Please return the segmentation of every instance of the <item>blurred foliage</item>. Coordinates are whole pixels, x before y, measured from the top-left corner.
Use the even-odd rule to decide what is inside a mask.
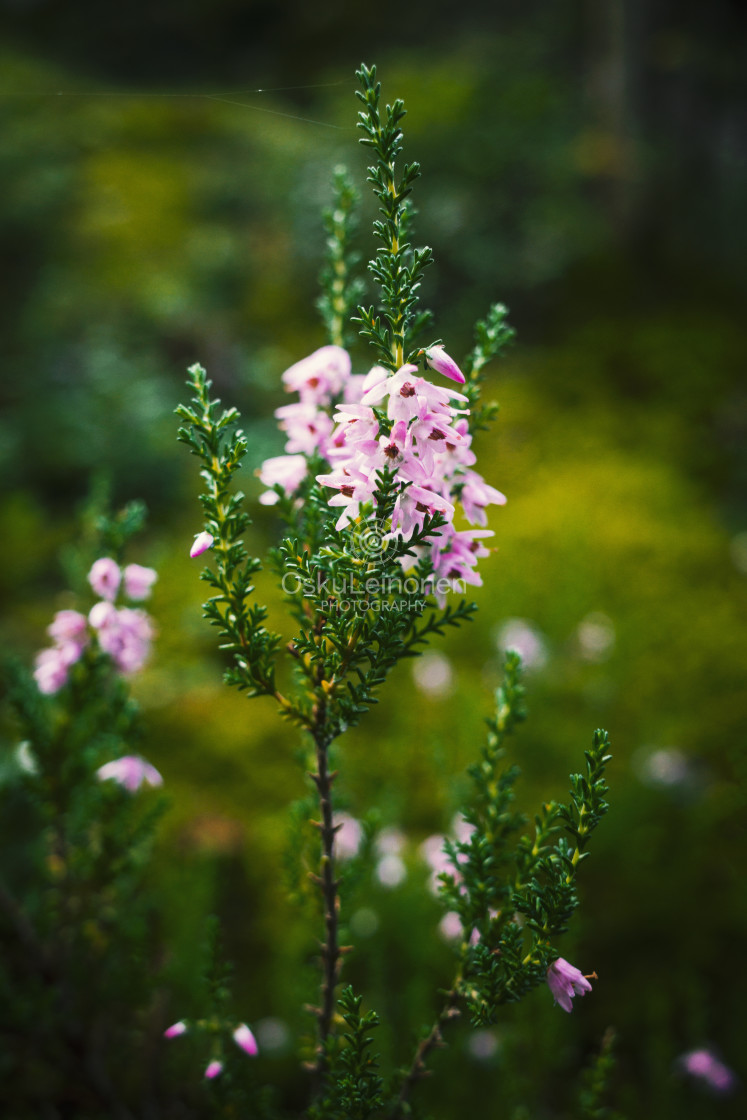
[[[310,1029],[298,997],[313,998],[316,976],[294,964],[314,957],[313,918],[285,900],[281,884],[290,803],[305,791],[297,744],[263,701],[247,704],[220,685],[221,666],[199,617],[200,586],[185,553],[196,529],[190,467],[175,449],[173,416],[187,365],[201,360],[224,399],[245,414],[251,461],[241,485],[258,494],[250,469],[282,447],[272,419],[283,369],[324,340],[313,310],[333,164],[345,161],[360,182],[364,156],[355,150],[353,68],[366,57],[408,107],[406,156],[422,162],[417,234],[436,254],[423,291],[450,352],[468,351],[470,323],[498,298],[510,305],[520,344],[493,374],[502,409],[496,437],[476,440],[481,472],[509,495],[509,505],[492,518],[501,548],[484,566],[478,621],[439,647],[450,659],[454,690],[429,694],[404,665],[367,722],[352,733],[342,765],[347,810],[359,816],[371,809],[406,831],[408,880],[393,888],[361,882],[347,915],[358,946],[344,973],[381,1017],[384,1046],[433,1018],[432,984],[447,982],[451,950],[431,934],[439,916],[416,847],[428,833],[447,829],[482,734],[507,621],[524,620],[537,657],[527,682],[531,718],[518,742],[527,800],[567,793],[563,780],[594,725],[609,727],[613,743],[611,814],[580,877],[581,913],[565,955],[601,979],[569,1018],[541,991],[479,1044],[466,1028],[438,1059],[443,1075],[470,1061],[471,1085],[440,1075],[428,1107],[441,1120],[489,1099],[491,1117],[509,1117],[520,1100],[538,1117],[573,1115],[572,1072],[591,1061],[609,1025],[617,1030],[613,1099],[621,1113],[658,1119],[742,1115],[743,1099],[715,1101],[676,1080],[671,1063],[684,1049],[711,1042],[747,1081],[740,961],[747,917],[744,887],[745,476],[744,340],[738,324],[744,256],[743,68],[735,55],[743,19],[736,4],[542,3],[466,5],[455,28],[451,5],[433,4],[425,33],[418,10],[401,10],[397,47],[363,8],[224,3],[161,4],[147,12],[79,4],[77,19],[56,3],[5,5],[0,104],[0,237],[4,252],[0,328],[5,345],[0,450],[7,493],[1,498],[3,641],[29,659],[54,609],[68,604],[56,554],[72,538],[72,516],[96,472],[109,473],[117,498],[145,498],[153,513],[140,559],[160,569],[152,610],[161,628],[156,655],[136,689],[147,714],[143,753],[160,768],[173,800],[152,872],[164,896],[174,968],[186,988],[205,911],[218,911],[237,971],[236,1014],[267,1023],[264,1064],[293,1107],[305,1084],[281,1024],[295,1034]],[[268,545],[276,529],[271,509],[257,510],[252,553]],[[317,87],[259,94],[255,86]]]

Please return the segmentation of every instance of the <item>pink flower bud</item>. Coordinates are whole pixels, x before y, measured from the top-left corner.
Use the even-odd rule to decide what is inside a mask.
[[[460,384],[464,384],[466,379],[456,363],[445,351],[443,346],[439,344],[426,349],[425,353],[428,364],[436,371]]]
[[[214,543],[214,537],[205,530],[195,536],[195,539],[190,550],[190,557],[195,558],[211,548]]]
[[[205,1078],[211,1080],[217,1077],[222,1073],[223,1067],[223,1062],[216,1060],[212,1060],[207,1067],[204,1074]]]
[[[159,577],[154,569],[135,564],[130,564],[123,571],[125,594],[129,599],[138,601],[146,599],[150,594],[153,584]]]
[[[186,1033],[188,1029],[186,1023],[183,1021],[179,1021],[168,1027],[164,1032],[164,1037],[169,1039],[181,1036]]]
[[[110,601],[115,599],[121,580],[120,568],[113,559],[107,557],[96,560],[88,575],[88,580],[94,592],[103,599]]]
[[[233,1032],[233,1037],[238,1046],[246,1053],[250,1056],[256,1056],[258,1053],[258,1046],[253,1033],[247,1025],[242,1023]]]

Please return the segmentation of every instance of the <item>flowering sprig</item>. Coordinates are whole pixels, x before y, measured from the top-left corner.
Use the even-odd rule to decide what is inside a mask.
[[[236,429],[237,409],[219,410],[220,401],[209,399],[210,383],[203,368],[197,364],[189,368],[189,383],[194,393],[192,408],[180,404],[176,413],[188,423],[179,429],[178,436],[203,463],[201,474],[206,489],[200,498],[205,518],[205,534],[210,536],[215,569],[205,568],[200,576],[216,591],[204,604],[204,615],[220,632],[221,648],[231,654],[232,666],[226,675],[227,681],[252,696],[273,695],[287,714],[291,707],[275,686],[275,652],[280,639],[265,628],[266,607],[248,601],[253,592],[252,577],[261,567],[261,561],[248,555],[242,537],[251,521],[243,506],[244,495],[231,489],[232,479],[248,449],[242,432]]]
[[[545,803],[535,818],[534,836],[525,832],[526,818],[515,809],[513,788],[520,772],[517,766],[505,763],[507,738],[525,717],[519,655],[510,651],[506,656],[504,683],[496,692],[496,713],[488,722],[488,735],[479,762],[468,769],[475,790],[470,805],[463,810],[462,837],[443,843],[451,869],[439,874],[441,898],[449,914],[459,916],[462,931],[457,971],[433,1026],[419,1045],[410,1067],[402,1071],[400,1092],[391,1117],[406,1116],[407,1102],[415,1084],[425,1075],[428,1055],[443,1043],[443,1028],[460,1015],[460,1004],[465,1003],[474,1026],[493,1024],[500,1006],[520,999],[546,981],[556,1001],[568,1012],[574,995],[590,990],[589,978],[559,956],[551,940],[564,931],[578,900],[575,891],[575,873],[581,857],[568,856],[568,841],[556,836],[564,824],[575,838],[583,827],[583,845],[607,809],[603,771],[609,759],[607,732],[596,731],[591,749],[586,752],[587,776],[572,775],[572,808],[552,802]]]

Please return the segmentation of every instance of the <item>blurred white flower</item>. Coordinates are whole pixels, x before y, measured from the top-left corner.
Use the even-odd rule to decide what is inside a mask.
[[[634,757],[634,765],[641,780],[647,784],[670,787],[682,785],[688,782],[692,776],[691,767],[685,754],[677,748],[660,748],[652,750],[638,751]]]
[[[607,659],[611,655],[616,639],[614,626],[610,618],[601,612],[592,612],[582,620],[577,629],[577,638],[581,654],[584,659],[594,662],[600,662]]]
[[[289,1048],[291,1040],[290,1032],[287,1025],[281,1018],[267,1017],[255,1023],[254,1030],[261,1053],[279,1053],[285,1051]]]
[[[429,696],[446,698],[453,692],[454,685],[452,663],[446,656],[436,651],[429,651],[413,661],[412,670],[416,687],[422,692]]]
[[[444,915],[439,924],[439,931],[441,935],[445,940],[450,941],[461,939],[462,935],[462,924],[458,913],[454,911],[449,911]]]
[[[389,855],[399,855],[401,852],[406,840],[404,832],[396,827],[392,826],[381,830],[376,837],[375,844],[375,848],[378,854],[382,856]]]
[[[496,645],[504,653],[510,650],[516,651],[521,657],[524,667],[528,669],[541,669],[547,662],[547,647],[541,633],[526,620],[518,618],[513,618],[505,621],[497,631],[495,637]]]
[[[389,854],[382,857],[378,862],[375,869],[375,873],[377,878],[381,884],[387,887],[394,887],[400,884],[407,876],[407,871],[404,862],[400,856],[396,854]]]
[[[497,1053],[499,1046],[498,1040],[494,1032],[486,1029],[472,1031],[468,1038],[467,1047],[471,1056],[479,1061],[488,1061]]]

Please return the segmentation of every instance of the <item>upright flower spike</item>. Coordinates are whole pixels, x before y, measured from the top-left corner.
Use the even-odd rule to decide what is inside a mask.
[[[467,380],[454,360],[444,349],[443,345],[439,344],[431,347],[425,350],[425,355],[428,365],[439,373],[460,384],[464,384]]]
[[[547,971],[547,982],[556,1003],[565,1011],[570,1013],[572,1009],[572,1000],[577,995],[583,996],[586,992],[591,990],[591,985],[586,977],[576,968],[562,958],[559,958],[550,965]]]

